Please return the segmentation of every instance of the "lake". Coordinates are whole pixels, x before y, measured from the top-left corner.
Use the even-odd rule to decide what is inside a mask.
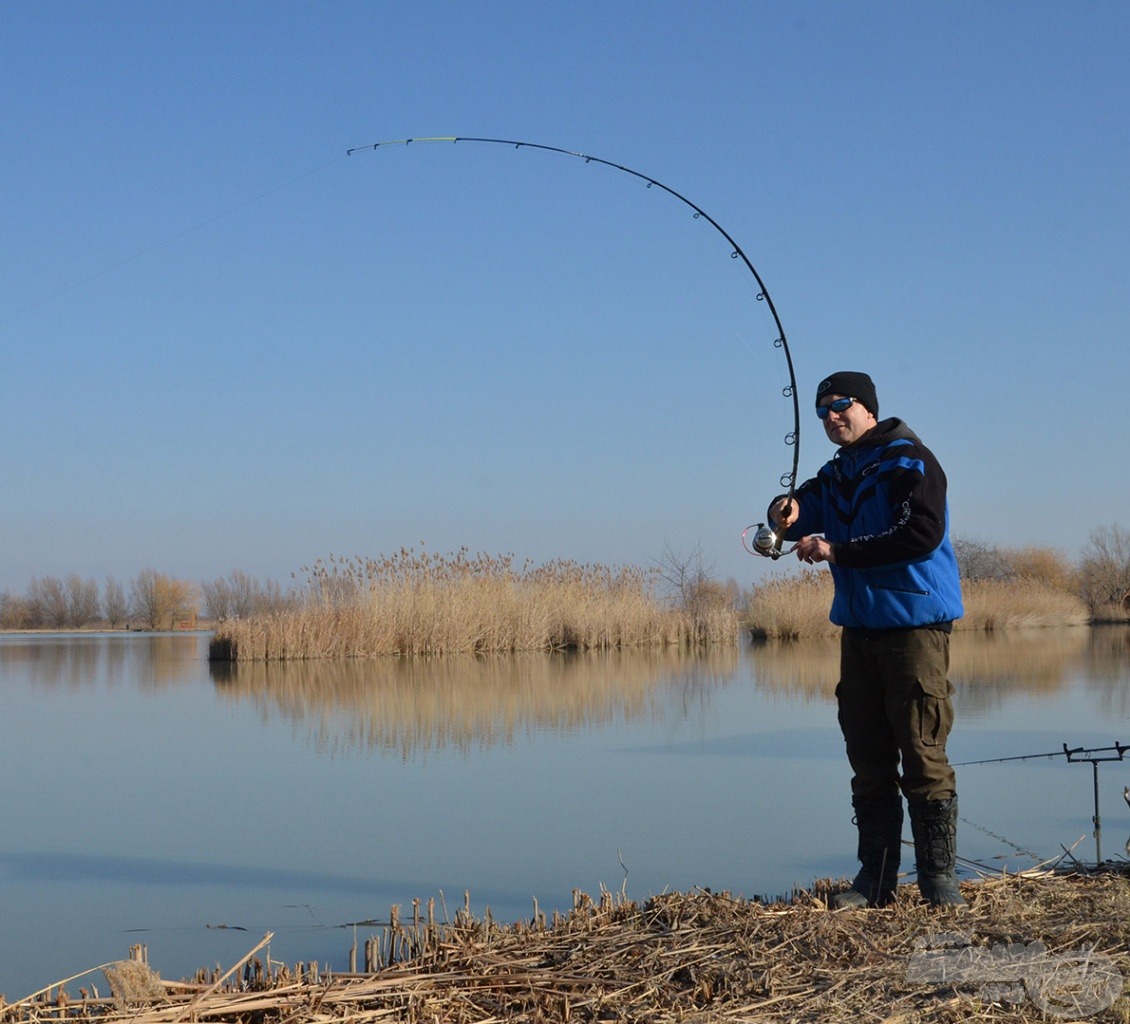
[[[0,990],[11,1001],[68,976],[126,957],[131,944],[146,944],[151,966],[166,979],[188,977],[201,967],[230,966],[272,930],[271,958],[282,962],[317,961],[343,971],[355,933],[362,944],[396,903],[410,917],[412,900],[434,898],[441,921],[464,905],[504,921],[571,907],[574,888],[597,897],[602,888],[641,900],[664,890],[708,889],[768,897],[855,871],[849,777],[835,718],[836,642],[739,646],[711,651],[210,666],[207,634],[190,634],[11,634],[0,636],[0,769],[4,775]],[[962,762],[1130,743],[1130,626],[953,636],[956,719],[950,759]],[[1095,861],[1093,769],[1060,756],[958,767],[962,874],[1025,867],[1064,854]],[[1125,858],[1130,812],[1122,797],[1130,762],[1100,764],[1101,856]],[[108,988],[99,972],[69,984],[72,995],[82,984]]]

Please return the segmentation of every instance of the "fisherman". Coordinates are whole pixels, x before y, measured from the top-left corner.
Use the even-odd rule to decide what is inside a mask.
[[[946,741],[953,722],[952,687],[948,679],[950,631],[963,612],[958,569],[949,534],[945,476],[935,457],[900,418],[878,419],[879,405],[873,380],[865,372],[839,371],[819,382],[815,410],[837,452],[812,479],[770,503],[769,519],[794,545],[798,559],[808,564],[828,562],[835,586],[830,621],[842,627],[840,679],[836,689],[838,717],[853,775],[851,786],[861,868],[848,890],[832,897],[835,908],[884,906],[894,898],[899,867],[905,796],[914,838],[918,885],[923,898],[934,906],[964,905],[955,874],[958,805],[954,772],[946,755]]]

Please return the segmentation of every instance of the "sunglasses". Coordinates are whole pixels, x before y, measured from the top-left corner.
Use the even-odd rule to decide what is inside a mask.
[[[822,420],[827,418],[830,412],[834,412],[838,414],[843,413],[858,400],[852,397],[843,397],[833,401],[827,405],[821,406],[817,406],[816,411],[817,416]]]

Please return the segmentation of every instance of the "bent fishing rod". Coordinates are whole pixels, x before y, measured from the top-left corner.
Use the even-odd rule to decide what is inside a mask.
[[[704,219],[731,245],[731,259],[740,259],[755,279],[758,288],[756,299],[765,303],[775,324],[777,336],[772,344],[782,350],[787,364],[789,382],[782,390],[782,395],[792,401],[794,425],[792,431],[785,435],[785,444],[793,448],[792,470],[781,475],[780,485],[787,488],[787,497],[791,499],[796,489],[799,459],[800,421],[799,398],[793,362],[785,332],[774,303],[760,274],[740,246],[726,230],[703,209],[684,195],[653,177],[618,163],[588,154],[549,145],[513,140],[478,137],[443,136],[439,137],[419,137],[379,142],[346,150],[349,157],[358,152],[393,146],[405,146],[415,143],[471,143],[503,145],[518,149],[532,149],[568,156],[623,172],[645,182],[648,188],[656,187],[683,203],[692,210],[696,219]],[[742,544],[748,552],[775,559],[781,556],[784,530],[775,530],[766,524],[758,523],[742,531]],[[752,547],[746,540],[752,530]]]

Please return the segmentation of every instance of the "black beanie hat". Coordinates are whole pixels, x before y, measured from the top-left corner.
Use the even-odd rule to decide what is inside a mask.
[[[816,405],[819,406],[821,399],[827,394],[837,394],[855,398],[877,418],[879,407],[875,386],[869,374],[853,371],[839,371],[830,375],[819,383],[816,390]]]

